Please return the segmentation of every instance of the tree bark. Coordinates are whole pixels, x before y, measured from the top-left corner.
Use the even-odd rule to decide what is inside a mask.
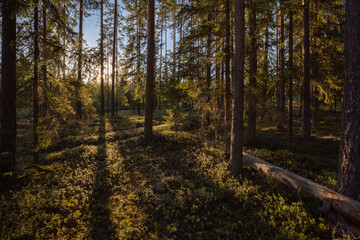
[[[104,32],[103,11],[103,0],[101,0],[101,24],[100,42],[100,46],[101,70],[101,105],[100,114],[102,117],[105,113],[104,96]]]
[[[288,135],[291,136],[293,135],[293,14],[294,13],[290,12],[289,19],[289,61],[288,68],[289,66],[288,83]]]
[[[77,78],[78,82],[76,93],[77,91],[77,97],[76,95],[77,103],[77,118],[80,119],[81,119],[82,115],[82,109],[81,98],[80,94],[82,82],[82,51],[83,31],[83,0],[80,0],[79,22],[79,46],[78,65],[78,74]]]
[[[239,175],[241,171],[243,162],[242,163],[243,157],[242,153],[243,147],[243,119],[244,97],[244,66],[245,60],[244,56],[245,50],[245,0],[235,0],[234,4],[235,6],[235,25],[234,29],[235,37],[235,51],[233,73],[233,112],[232,123],[231,146],[231,152],[230,171],[235,175]]]
[[[2,47],[1,54],[2,52],[1,69],[1,123],[1,149],[0,172],[15,170],[16,164],[16,4],[17,0],[12,0],[10,1],[5,1],[1,4],[2,16]]]
[[[147,46],[147,69],[146,92],[145,115],[145,123],[144,132],[145,138],[150,138],[152,135],[152,126],[153,114],[154,90],[155,72],[154,74],[155,66],[155,27],[154,0],[148,0],[148,13]]]
[[[360,44],[360,1],[356,0],[348,0],[346,7],[345,45],[345,69],[344,92],[344,97],[342,119],[342,127],[341,142],[339,162],[338,191],[345,195],[357,200],[360,200],[360,67]]]
[[[42,114],[45,115],[47,114],[47,101],[48,103],[47,94],[47,48],[47,21],[46,4],[46,0],[44,0],[42,1],[43,21],[43,63],[42,67],[43,79],[43,87],[42,85],[43,93],[43,107]]]
[[[111,115],[114,116],[115,116],[115,74],[116,59],[117,43],[116,45],[117,39],[117,0],[115,0],[114,19],[114,24],[113,43],[113,53],[112,72],[112,88],[111,107]]]
[[[302,106],[302,137],[309,138],[310,136],[311,125],[310,124],[310,53],[309,24],[309,0],[302,0],[303,8],[303,42],[302,46],[303,62],[303,80],[302,89],[303,93]]]
[[[163,55],[162,51],[163,47],[163,30],[164,16],[162,11],[161,16],[161,32],[160,49],[160,59],[159,76],[159,88],[158,105],[160,111],[161,109],[161,101],[162,79],[162,63]]]
[[[225,29],[226,33],[225,46],[225,97],[225,158],[227,161],[230,157],[231,134],[231,129],[230,108],[230,103],[231,99],[230,92],[230,0],[226,0],[225,5],[226,16],[225,19]]]
[[[280,75],[279,82],[279,110],[280,114],[278,126],[279,129],[282,129],[283,124],[285,121],[285,48],[284,46],[285,42],[284,21],[284,7],[282,3],[280,1],[279,16],[280,24],[279,41],[280,39],[279,46],[279,77]]]
[[[34,66],[33,87],[33,117],[34,121],[33,125],[34,143],[33,155],[35,163],[39,161],[39,156],[37,148],[38,146],[38,135],[37,131],[39,116],[39,78],[38,74],[39,52],[39,40],[38,42],[39,36],[39,26],[38,5],[38,0],[35,0],[34,5],[35,3],[34,16]]]
[[[211,28],[212,30],[211,23],[211,15],[212,14],[208,13],[208,22],[209,26],[208,27],[207,40],[207,44],[206,46],[207,50],[206,69],[206,88],[205,92],[206,102],[209,104],[211,100],[210,87],[211,89],[211,37],[212,39],[211,32]],[[208,108],[206,108],[205,126],[208,127],[210,124],[210,112]]]
[[[249,86],[248,90],[249,96],[248,94],[249,100],[248,118],[247,141],[250,142],[255,142],[256,122],[256,106],[257,102],[256,93],[257,79],[256,81],[257,75],[257,36],[256,29],[257,25],[256,18],[256,4],[254,0],[249,2],[250,6],[250,17],[249,21],[250,33],[250,55],[249,78]]]

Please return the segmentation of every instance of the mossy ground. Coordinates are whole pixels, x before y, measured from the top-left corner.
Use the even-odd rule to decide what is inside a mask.
[[[170,130],[169,126],[164,123],[160,112],[154,117],[157,124],[154,129],[155,137],[150,141],[145,140],[142,134],[143,128],[143,118],[129,115],[114,117],[96,118],[80,123],[69,123],[59,134],[59,139],[45,152],[41,154],[42,163],[31,165],[31,155],[27,155],[31,144],[31,132],[25,128],[19,132],[19,171],[3,174],[0,179],[0,239],[328,239],[347,236],[334,233],[327,214],[319,210],[321,206],[319,201],[293,189],[287,187],[275,180],[245,167],[240,178],[234,178],[227,169],[228,163],[223,159],[221,141],[205,138],[196,131],[186,132]],[[260,123],[256,144],[246,146],[246,151],[263,159],[327,186],[333,188],[336,181],[336,174],[338,143],[337,135],[332,132],[331,124],[339,126],[335,119],[332,124],[320,123],[318,137],[305,141],[297,137],[289,138],[283,133],[276,131],[268,123]],[[163,182],[167,187],[167,192],[162,194],[153,193],[153,185],[158,182]]]

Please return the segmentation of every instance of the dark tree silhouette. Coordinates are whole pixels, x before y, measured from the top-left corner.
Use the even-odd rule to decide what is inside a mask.
[[[342,126],[341,145],[339,159],[338,191],[357,200],[360,200],[360,44],[360,1],[356,0],[348,0],[346,8],[345,47],[345,68],[344,91],[344,100],[342,118]]]
[[[8,0],[10,1],[5,1],[1,4],[2,18],[2,39],[1,82],[1,147],[0,172],[10,171],[15,169],[16,157],[16,4],[17,0]]]

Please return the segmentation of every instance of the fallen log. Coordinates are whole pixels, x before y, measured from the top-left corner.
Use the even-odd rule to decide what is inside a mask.
[[[243,158],[244,164],[249,166],[258,171],[261,170],[265,174],[269,176],[273,177],[285,184],[291,187],[302,190],[307,193],[314,196],[323,202],[323,207],[331,208],[339,214],[347,218],[355,223],[360,225],[360,202],[329,189],[318,184],[312,181],[302,177],[284,169],[267,162],[260,159],[244,153]]]

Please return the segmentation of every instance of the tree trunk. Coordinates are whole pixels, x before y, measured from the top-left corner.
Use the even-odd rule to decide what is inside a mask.
[[[43,0],[42,4],[43,18],[43,63],[42,67],[43,79],[43,84],[42,88],[43,90],[43,105],[42,114],[45,115],[47,114],[47,100],[48,102],[47,95],[47,22],[46,9],[46,5],[45,0]]]
[[[225,5],[226,16],[225,21],[225,29],[226,33],[225,46],[225,97],[225,158],[227,161],[230,157],[231,134],[231,130],[230,109],[230,103],[231,99],[230,92],[230,0],[226,0]]]
[[[280,114],[278,126],[279,129],[282,129],[283,124],[285,121],[285,48],[284,46],[285,42],[284,21],[284,7],[282,3],[280,3],[279,16],[280,24],[279,41],[280,39],[279,46],[279,77],[280,75],[279,82],[279,110]]]
[[[256,29],[257,25],[256,20],[256,4],[254,0],[249,2],[250,6],[250,17],[249,21],[250,29],[250,55],[249,78],[249,86],[248,90],[249,96],[248,94],[249,100],[248,118],[247,141],[250,142],[255,142],[256,122],[256,105],[257,101],[256,97],[257,73],[257,36]]]
[[[288,135],[291,136],[293,135],[293,89],[292,91],[293,85],[293,14],[291,11],[289,14],[289,61],[288,68],[289,66],[288,83]]]
[[[303,62],[303,80],[302,89],[303,93],[302,106],[302,137],[309,138],[310,136],[311,125],[310,124],[310,61],[310,51],[309,28],[309,0],[302,0],[303,8],[303,42],[302,46]]]
[[[111,107],[111,115],[114,116],[115,116],[115,74],[116,59],[117,43],[116,45],[117,39],[117,0],[115,0],[114,19],[114,24],[113,43],[113,53],[112,72],[112,88]]]
[[[210,104],[211,98],[210,90],[211,86],[211,28],[212,30],[211,21],[211,15],[212,14],[208,13],[208,21],[209,27],[208,25],[207,42],[207,47],[206,45],[207,51],[206,70],[206,88],[205,92],[206,100],[207,104]],[[207,128],[210,124],[210,112],[208,108],[206,110],[205,125]]]
[[[39,49],[38,40],[39,36],[38,35],[39,31],[38,4],[38,0],[35,0],[34,19],[34,33],[35,31],[34,38],[34,66],[33,87],[33,113],[34,125],[33,123],[34,130],[33,128],[34,134],[34,147],[33,151],[34,161],[35,163],[39,161],[39,156],[37,148],[38,146],[38,135],[37,131],[39,114],[39,99],[38,101],[39,95],[38,89],[39,87],[38,66],[39,60]]]
[[[148,13],[147,46],[147,70],[146,91],[146,95],[145,118],[145,123],[144,132],[145,138],[150,138],[152,135],[152,128],[153,112],[154,90],[154,85],[155,77],[154,73],[155,67],[155,27],[154,0],[148,0]]]
[[[334,210],[340,214],[358,224],[360,224],[360,203],[352,199],[320,185],[307,179],[286,170],[269,163],[260,159],[249,155],[244,152],[244,164],[249,166],[258,171],[262,171],[265,175],[273,177],[285,184],[289,186],[303,191],[309,194],[314,196],[323,202],[323,207],[325,211],[329,208]]]
[[[137,64],[136,68],[137,80],[138,90],[141,83],[141,74],[140,70],[141,58],[141,35],[140,30],[141,24],[141,20],[140,16],[139,16],[136,17],[137,25],[137,33],[136,31],[137,37]],[[140,101],[139,92],[137,92],[138,96],[137,97],[137,114],[140,115]],[[139,2],[137,0],[136,3],[136,8],[138,9]],[[139,13],[137,14],[139,15]]]
[[[5,1],[1,4],[2,16],[2,47],[1,54],[2,52],[1,69],[1,123],[1,147],[0,172],[15,170],[16,162],[16,4],[17,0],[12,0],[10,1]]]
[[[243,147],[243,119],[244,97],[244,66],[245,60],[244,56],[245,50],[245,0],[235,0],[235,25],[234,30],[235,36],[235,51],[233,73],[233,112],[232,123],[231,146],[231,153],[230,170],[235,176],[240,174],[243,162],[243,157],[242,153]]]
[[[82,113],[82,109],[81,98],[80,94],[82,82],[82,54],[83,28],[83,0],[80,0],[80,4],[79,21],[79,46],[78,65],[78,74],[77,78],[78,82],[76,93],[77,91],[77,97],[76,95],[77,101],[77,118],[80,119],[81,119]]]
[[[360,110],[360,54],[360,1],[356,0],[348,0],[346,7],[345,45],[345,69],[344,92],[344,97],[342,119],[342,128],[341,143],[339,161],[338,192],[360,201]]]
[[[159,76],[159,91],[158,102],[159,110],[161,110],[161,98],[162,76],[162,62],[163,56],[162,58],[163,52],[162,54],[163,44],[163,28],[164,16],[162,11],[161,20],[161,32],[160,49],[160,59]]]
[[[104,31],[103,12],[103,0],[101,0],[101,26],[100,41],[100,45],[101,71],[101,105],[100,114],[102,117],[105,113],[104,96]]]

